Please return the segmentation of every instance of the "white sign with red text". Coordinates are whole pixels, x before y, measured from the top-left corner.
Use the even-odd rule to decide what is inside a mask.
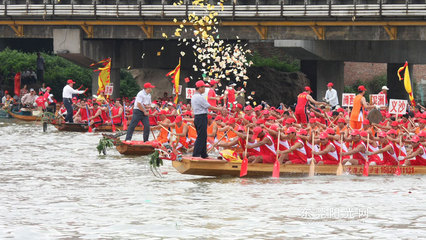
[[[370,99],[370,103],[373,105],[375,105],[381,107],[386,106],[386,95],[382,94],[371,94],[369,95]]]
[[[353,106],[354,99],[356,95],[353,93],[343,93],[342,96],[342,106],[345,107],[349,107]]]
[[[400,114],[404,115],[406,113],[407,103],[408,105],[407,100],[394,99],[390,99],[389,104],[389,113],[392,114]]]
[[[112,95],[113,91],[113,84],[108,84],[110,85],[105,86],[105,95],[109,95],[108,96]]]
[[[179,94],[177,95],[181,95],[182,91],[182,85],[179,85]],[[175,95],[175,89],[173,86],[172,94]]]
[[[186,99],[192,99],[193,96],[196,90],[194,89],[196,88],[186,88]],[[210,88],[205,88],[205,92],[202,94],[207,100],[208,92]]]
[[[195,92],[195,88],[188,88],[187,86],[186,91],[186,99],[192,99],[192,95],[193,96]]]

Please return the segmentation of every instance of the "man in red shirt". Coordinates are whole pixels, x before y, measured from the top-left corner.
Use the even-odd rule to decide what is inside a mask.
[[[211,87],[210,88],[208,94],[208,103],[212,106],[216,107],[217,106],[217,102],[221,100],[221,98],[217,96],[215,91],[217,87],[217,85],[219,81],[213,79],[209,81]]]
[[[298,123],[301,123],[306,124],[308,121],[307,109],[307,105],[308,101],[316,105],[324,105],[325,103],[318,102],[313,99],[309,94],[313,92],[309,86],[305,86],[305,91],[298,95],[297,100],[297,104],[295,110],[295,115]]]

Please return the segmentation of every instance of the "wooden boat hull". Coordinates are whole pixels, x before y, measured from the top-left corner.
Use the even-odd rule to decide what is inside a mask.
[[[57,123],[53,123],[53,124],[59,131],[78,132],[87,132],[88,130],[88,126],[87,124],[73,123],[63,123],[59,124]],[[93,131],[98,132],[112,132],[112,126],[104,125],[106,126],[101,126],[97,128],[93,128]],[[137,127],[136,126],[135,131],[143,131],[143,127]],[[116,126],[116,131],[122,131],[122,126]]]
[[[52,124],[60,131],[77,132],[86,132],[88,131],[88,127],[87,124],[68,123],[63,123],[61,124]]]
[[[116,147],[117,151],[124,155],[136,155],[141,156],[148,155],[154,153],[155,149],[152,145],[136,145],[124,144],[123,143],[116,145]]]
[[[12,117],[20,120],[29,121],[36,121],[41,119],[41,117],[39,116],[35,116],[23,115],[16,112],[11,112],[13,111],[8,110],[8,112]]]
[[[234,163],[213,159],[207,159],[188,157],[185,156],[181,161],[173,161],[172,164],[175,169],[183,174],[207,176],[232,176],[237,177],[240,175],[241,163]],[[248,166],[247,177],[268,177],[272,176],[273,164],[249,164]],[[309,165],[282,165],[280,167],[280,176],[308,176],[309,172]],[[369,175],[393,175],[397,167],[398,166],[369,166]],[[426,166],[410,166],[402,167],[401,165],[401,175],[409,175],[426,174]],[[336,175],[337,165],[317,165],[315,169],[315,174],[320,175]],[[354,165],[350,166],[343,166],[343,171],[353,175],[362,175],[363,171],[363,166],[359,165]]]
[[[100,126],[96,128],[94,128],[95,131],[100,132],[112,132],[112,126],[110,125],[103,125],[101,126]],[[134,131],[143,131],[143,127],[139,126],[137,126]],[[116,126],[116,131],[121,131],[123,130],[122,126]]]

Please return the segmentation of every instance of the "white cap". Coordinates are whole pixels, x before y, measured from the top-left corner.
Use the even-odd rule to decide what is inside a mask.
[[[388,90],[390,89],[386,86],[384,86],[383,85],[382,90]]]

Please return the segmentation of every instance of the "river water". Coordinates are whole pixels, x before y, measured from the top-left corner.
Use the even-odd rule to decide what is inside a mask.
[[[95,133],[69,133],[59,132],[51,125],[44,134],[40,123],[29,123],[0,118],[0,239],[219,239],[286,239],[290,238],[351,239],[379,238],[384,239],[409,239],[426,237],[426,176],[379,177],[331,176],[300,177],[275,179],[269,178],[246,179],[242,178],[217,178],[183,175],[174,170],[169,161],[159,170],[164,173],[162,178],[156,177],[150,172],[146,157],[123,157],[114,149],[109,150],[106,156],[98,155],[96,146],[101,136]],[[142,134],[136,133],[133,140],[142,140]]]

